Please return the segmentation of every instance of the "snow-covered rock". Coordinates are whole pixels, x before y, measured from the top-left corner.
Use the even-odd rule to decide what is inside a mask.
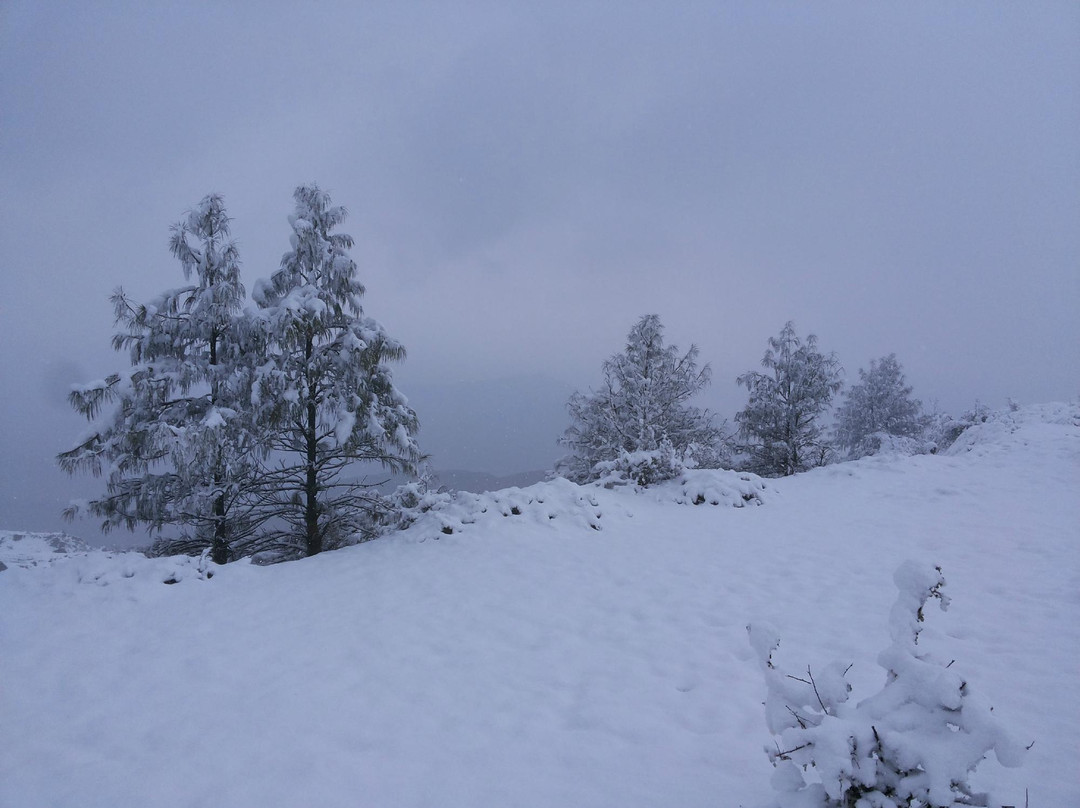
[[[64,533],[47,533],[20,531],[0,531],[0,563],[7,569],[21,568],[52,567],[69,582],[102,586],[138,578],[140,584],[149,581],[171,584],[187,579],[206,580],[214,576],[212,567],[205,559],[180,556],[151,559],[136,551],[114,551],[91,547],[83,540]]]
[[[473,493],[460,491],[423,494],[416,492],[404,516],[410,535],[435,538],[463,531],[474,525],[491,523],[506,518],[543,525],[552,530],[583,529],[602,531],[604,511],[609,509],[630,514],[639,502],[684,505],[720,505],[737,508],[764,503],[771,489],[768,483],[757,475],[723,470],[694,469],[683,471],[677,478],[645,487],[624,482],[616,487],[602,481],[579,485],[560,477],[523,488],[513,487],[493,492]]]
[[[64,533],[54,532],[37,532],[0,530],[0,562],[7,567],[27,567],[51,562],[59,556],[84,555],[90,552],[92,548],[81,539]]]

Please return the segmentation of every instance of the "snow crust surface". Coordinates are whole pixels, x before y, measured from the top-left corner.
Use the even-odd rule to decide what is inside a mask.
[[[908,558],[943,567],[952,606],[928,615],[919,647],[957,660],[953,669],[994,706],[994,714],[1022,743],[1036,742],[1018,770],[985,760],[971,783],[1005,805],[1053,806],[1080,805],[1080,406],[1063,404],[1019,409],[971,429],[944,455],[865,459],[757,485],[702,473],[652,489],[580,487],[559,481],[484,495],[429,514],[393,537],[273,568],[240,563],[209,569],[197,559],[147,559],[135,554],[53,548],[0,536],[0,804],[4,806],[510,806],[763,806],[772,800],[762,677],[745,629],[752,622],[759,644],[782,638],[775,657],[786,670],[847,659],[857,693],[881,687],[877,653],[888,644],[893,572]]]

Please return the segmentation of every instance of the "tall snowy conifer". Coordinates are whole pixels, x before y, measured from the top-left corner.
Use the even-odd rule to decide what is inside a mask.
[[[743,443],[742,448],[751,456],[751,470],[764,476],[786,476],[822,464],[826,447],[822,438],[825,428],[820,419],[829,408],[832,398],[842,386],[839,363],[833,354],[825,355],[817,350],[817,337],[811,334],[804,343],[796,334],[793,323],[789,321],[778,336],[769,339],[769,345],[761,364],[769,373],[750,371],[738,377],[737,382],[749,390],[749,403],[736,417]]]
[[[836,441],[853,458],[872,454],[879,449],[883,435],[916,439],[924,430],[920,401],[911,398],[912,388],[906,384],[902,368],[894,353],[877,360],[871,360],[869,371],[859,370],[859,383],[851,387],[837,413]]]
[[[394,385],[388,362],[405,358],[405,349],[374,320],[364,315],[360,302],[364,289],[348,251],[354,245],[351,236],[331,232],[347,217],[345,208],[331,205],[330,196],[313,184],[295,190],[295,212],[289,219],[292,229],[291,248],[270,280],[258,283],[252,295],[259,307],[266,359],[258,369],[253,395],[256,421],[268,439],[270,468],[264,469],[262,514],[281,525],[269,537],[279,551],[309,555],[349,542],[362,532],[379,500],[357,477],[356,463],[377,463],[391,471],[414,471],[420,457],[415,438],[418,417]]]
[[[243,498],[250,489],[254,442],[240,414],[240,398],[251,387],[239,369],[236,324],[244,294],[239,275],[239,259],[221,196],[209,195],[171,230],[170,251],[181,263],[185,278],[195,283],[166,292],[145,306],[132,302],[120,288],[111,297],[120,331],[112,338],[115,349],[130,351],[131,369],[72,391],[70,404],[93,422],[109,404],[117,404],[110,417],[77,446],[59,456],[60,466],[71,474],[84,469],[106,477],[106,495],[87,504],[89,512],[103,519],[102,528],[147,526],[153,533],[169,525],[180,528],[181,537],[167,542],[178,552],[210,548],[214,562],[226,563],[232,542],[250,535],[252,528]]]
[[[711,371],[708,365],[697,368],[698,348],[693,346],[680,357],[677,346],[664,346],[662,323],[657,315],[645,315],[637,322],[628,335],[624,352],[611,357],[603,363],[604,382],[601,390],[587,395],[575,391],[567,404],[572,421],[559,442],[571,448],[572,454],[560,461],[557,470],[569,479],[580,483],[596,479],[602,474],[597,464],[614,461],[624,453],[656,452],[668,446],[679,460],[691,460],[708,466],[716,461],[723,436],[710,414],[686,403],[711,382]]]

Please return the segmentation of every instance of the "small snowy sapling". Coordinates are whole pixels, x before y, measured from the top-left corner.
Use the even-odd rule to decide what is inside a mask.
[[[749,625],[750,641],[759,658],[767,683],[766,723],[777,739],[765,749],[776,770],[772,778],[778,808],[951,808],[988,805],[988,795],[972,793],[968,776],[992,749],[1001,764],[1011,767],[1021,764],[1024,751],[999,725],[987,706],[976,700],[967,681],[951,665],[936,661],[918,646],[927,600],[937,599],[943,611],[948,605],[941,568],[906,562],[893,576],[900,593],[889,619],[892,643],[877,659],[887,673],[882,691],[853,705],[849,700],[850,686],[845,677],[848,669],[836,663],[818,672],[808,668],[796,675],[786,674],[775,666],[772,655],[780,643],[776,630],[764,624]]]

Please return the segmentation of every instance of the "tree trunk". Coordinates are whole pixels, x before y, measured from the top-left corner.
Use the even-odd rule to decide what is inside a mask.
[[[316,472],[316,442],[315,425],[316,407],[313,401],[308,403],[308,424],[307,463],[305,489],[306,502],[305,506],[306,552],[309,557],[322,551],[322,540],[319,529],[318,518],[318,484]]]
[[[223,463],[222,452],[219,447],[214,472],[214,481],[215,489],[219,492],[215,498],[213,507],[214,517],[214,534],[211,547],[211,558],[214,563],[225,565],[229,560],[229,529],[225,519],[226,513],[225,496],[221,489],[223,482],[223,475],[222,471]],[[219,337],[218,330],[214,328],[209,339],[210,356],[209,363],[211,367],[211,406],[217,406],[219,400],[218,381],[215,369],[217,365],[217,345]]]
[[[316,472],[318,427],[317,412],[316,391],[309,374],[307,396],[306,448],[305,513],[305,525],[306,555],[312,556],[322,551],[322,537],[319,529],[318,510],[318,481]],[[307,335],[306,354],[310,372],[310,364],[314,346],[313,334]]]
[[[211,558],[214,563],[225,565],[229,560],[229,550],[228,529],[225,519],[225,494],[219,494],[214,501],[215,529],[211,551]],[[220,486],[220,480],[214,481]]]

